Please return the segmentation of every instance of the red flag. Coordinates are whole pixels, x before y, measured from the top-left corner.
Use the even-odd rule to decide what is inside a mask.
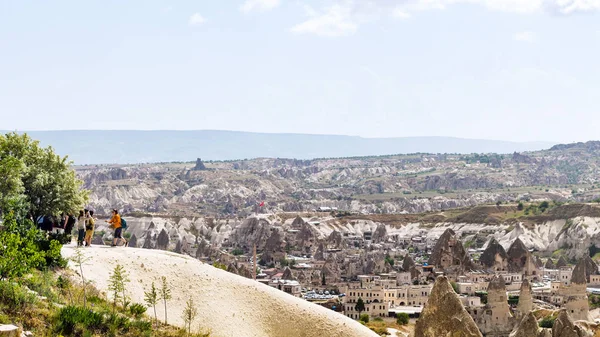
[[[259,207],[264,207],[265,204],[263,200],[259,205]]]

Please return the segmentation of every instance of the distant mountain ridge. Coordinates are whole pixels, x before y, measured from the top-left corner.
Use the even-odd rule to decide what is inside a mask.
[[[546,149],[556,144],[549,142],[516,142],[439,137],[364,138],[356,136],[297,134],[278,134],[207,130],[184,131],[82,130],[80,131],[34,131],[26,132],[33,138],[39,140],[44,146],[51,145],[60,155],[66,155],[78,165],[91,164],[126,164],[181,161],[192,161],[199,157],[205,160],[229,160],[257,158],[286,158],[305,159],[418,153],[508,153]]]

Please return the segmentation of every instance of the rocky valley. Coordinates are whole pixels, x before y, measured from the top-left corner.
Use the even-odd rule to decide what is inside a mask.
[[[128,223],[127,235],[130,247],[171,251],[189,256],[245,278],[249,278],[361,321],[365,314],[389,327],[384,318],[404,313],[416,319],[417,324],[395,330],[396,336],[436,336],[454,331],[456,325],[464,336],[525,336],[529,334],[562,337],[568,331],[580,331],[577,336],[586,336],[594,331],[585,288],[600,286],[600,273],[594,260],[600,258],[600,215],[598,173],[600,142],[556,146],[545,151],[499,155],[420,154],[374,157],[308,160],[260,159],[236,161],[126,165],[86,166],[76,168],[79,176],[91,191],[90,207],[105,215],[113,207],[121,210]],[[101,245],[112,239],[111,230],[100,224],[93,244]],[[556,321],[554,330],[536,328],[539,318]],[[437,309],[449,306],[456,309],[451,312]],[[389,330],[370,326],[375,332]]]
[[[505,155],[495,154],[419,154],[388,156],[305,160],[281,159],[260,159],[229,161],[176,163],[125,165],[97,165],[77,167],[77,173],[91,192],[89,205],[104,215],[115,207],[130,212],[189,217],[206,216],[245,217],[253,213],[300,212],[334,209],[351,213],[368,214],[393,213],[418,213],[487,204],[537,200],[570,201],[592,201],[600,196],[599,177],[600,141],[565,145],[556,145],[549,150]]]

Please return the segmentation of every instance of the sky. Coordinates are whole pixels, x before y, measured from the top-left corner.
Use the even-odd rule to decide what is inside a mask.
[[[230,130],[285,133],[336,134],[370,137],[445,136],[482,139],[567,142],[600,139],[600,0],[224,0],[62,1],[0,0],[0,130],[126,129],[155,130]]]

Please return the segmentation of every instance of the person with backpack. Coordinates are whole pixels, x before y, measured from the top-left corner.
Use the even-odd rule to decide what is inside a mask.
[[[113,241],[111,247],[113,247],[117,246],[120,241],[124,241],[125,242],[124,247],[127,243],[127,241],[123,239],[122,234],[122,229],[123,231],[120,214],[119,216],[118,211],[119,210],[113,209],[112,214],[113,214],[110,220],[105,221],[110,224],[109,228],[113,228],[114,230]]]
[[[91,241],[94,233],[95,225],[95,220],[93,217],[94,211],[90,209],[88,219],[86,225],[85,240],[84,238],[85,244],[88,247],[92,246],[91,245]]]

